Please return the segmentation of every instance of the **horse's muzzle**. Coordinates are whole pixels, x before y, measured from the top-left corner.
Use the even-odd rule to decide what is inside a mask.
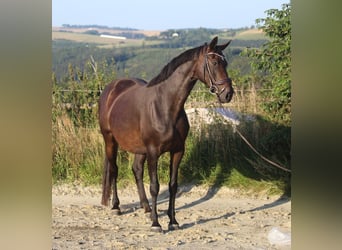
[[[221,103],[229,103],[231,101],[234,94],[234,92],[233,88],[228,88],[223,91],[223,92],[218,95],[218,98]]]

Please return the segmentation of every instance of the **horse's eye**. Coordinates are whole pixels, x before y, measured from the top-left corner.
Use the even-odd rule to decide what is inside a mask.
[[[217,61],[213,61],[213,65],[215,66],[219,63]]]

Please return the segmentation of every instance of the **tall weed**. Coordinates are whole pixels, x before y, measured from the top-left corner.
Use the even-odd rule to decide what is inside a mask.
[[[256,155],[249,148],[234,131],[234,127],[217,118],[212,124],[205,124],[203,120],[197,119],[197,124],[192,124],[186,143],[186,151],[180,166],[179,179],[181,183],[193,182],[217,186],[227,186],[258,191],[267,189],[270,193],[285,192],[289,193],[290,187],[290,175],[267,164]],[[76,180],[88,184],[100,184],[102,176],[104,159],[104,145],[97,121],[97,105],[87,105],[97,103],[98,84],[83,86],[93,86],[95,94],[90,92],[74,91],[82,85],[71,85],[70,92],[63,93],[55,87],[53,98],[52,143],[53,160],[52,171],[52,178],[54,182],[71,182]],[[272,160],[290,166],[290,128],[265,119],[259,104],[266,101],[257,92],[253,84],[235,89],[236,91],[233,102],[225,105],[241,113],[243,117],[253,117],[253,119],[240,119],[239,129],[257,149],[261,153]],[[193,107],[217,107],[216,101],[200,83],[199,86],[193,90],[186,104],[186,108]],[[124,185],[128,182],[135,181],[131,168],[134,156],[126,152],[119,150],[117,162],[119,166],[119,185]],[[167,183],[169,179],[169,154],[164,154],[159,160],[158,176],[161,183]],[[146,173],[143,179],[148,183],[148,174]]]

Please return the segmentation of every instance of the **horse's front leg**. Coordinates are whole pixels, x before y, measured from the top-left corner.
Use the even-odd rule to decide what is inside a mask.
[[[175,153],[171,152],[170,157],[170,172],[169,193],[170,193],[169,202],[168,214],[170,221],[169,226],[169,230],[174,230],[179,229],[179,225],[175,217],[175,200],[178,187],[178,168],[184,153],[184,151],[180,151]]]
[[[157,199],[159,192],[160,187],[158,179],[157,170],[158,154],[154,153],[150,153],[147,155],[148,167],[149,174],[150,180],[150,192],[152,199],[152,208],[151,217],[152,223],[151,230],[157,232],[162,232],[162,229],[160,225],[158,220],[157,207]]]

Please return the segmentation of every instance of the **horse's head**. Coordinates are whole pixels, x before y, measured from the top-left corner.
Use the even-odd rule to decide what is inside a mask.
[[[198,78],[208,86],[211,93],[216,94],[218,98],[221,103],[227,103],[231,101],[234,91],[232,85],[232,81],[229,77],[226,69],[227,65],[227,62],[222,52],[226,47],[230,44],[231,40],[226,43],[221,45],[217,45],[218,38],[216,36],[210,43],[209,45],[204,45],[203,49],[199,57],[196,71]]]

